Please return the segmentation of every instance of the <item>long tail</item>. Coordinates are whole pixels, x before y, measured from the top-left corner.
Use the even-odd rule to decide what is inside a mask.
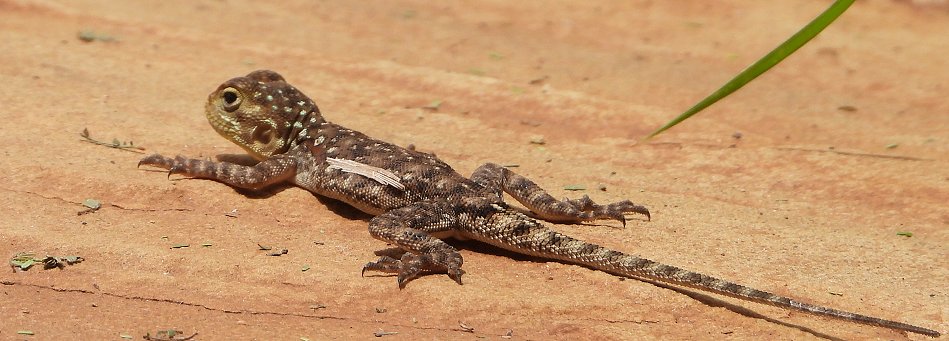
[[[853,322],[916,333],[934,337],[941,336],[939,332],[905,323],[877,318],[806,303],[687,270],[631,255],[579,240],[549,229],[535,221],[523,221],[513,231],[509,230],[504,241],[491,238],[484,241],[509,250],[543,258],[554,259],[587,266],[599,270],[618,275],[651,280],[688,287],[732,297],[812,314],[831,317]],[[511,241],[510,232],[516,235]]]

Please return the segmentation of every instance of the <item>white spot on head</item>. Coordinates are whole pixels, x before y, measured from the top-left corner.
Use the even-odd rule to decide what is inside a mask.
[[[298,134],[298,137],[303,137],[307,136],[307,131],[306,129],[302,129]]]
[[[283,94],[283,90],[282,89],[278,89],[277,93],[282,95]]]
[[[278,109],[279,108],[275,105],[274,105],[271,107],[273,111],[277,111]]]
[[[299,114],[300,116],[304,116],[306,113],[306,111],[304,110],[300,110]]]
[[[287,113],[291,112],[293,110],[289,107],[284,107],[284,111]]]
[[[321,135],[317,137],[316,137],[314,141],[315,144],[321,144],[325,141],[325,137]]]
[[[331,147],[326,150],[327,153],[332,153],[336,151],[337,149],[337,147]]]
[[[259,92],[255,92],[253,96],[255,98],[259,98],[262,94]]]
[[[266,98],[267,101],[271,101],[273,100],[273,96],[271,95],[267,95]]]
[[[293,125],[294,128],[303,128],[303,126],[301,122],[294,122]]]
[[[311,117],[309,121],[311,122],[309,123],[315,123],[317,122],[317,118],[315,117]]]
[[[305,104],[305,101],[301,101],[303,100],[299,101],[298,100],[297,105],[302,106]]]

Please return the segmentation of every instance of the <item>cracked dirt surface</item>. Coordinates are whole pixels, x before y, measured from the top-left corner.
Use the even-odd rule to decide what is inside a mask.
[[[81,255],[86,261],[58,270],[0,273],[0,339],[117,339],[174,328],[202,339],[365,339],[380,331],[399,332],[385,339],[498,339],[510,331],[513,339],[920,339],[924,337],[826,319],[692,291],[678,291],[569,265],[526,258],[474,244],[460,243],[467,272],[463,287],[440,275],[422,277],[400,290],[391,276],[359,276],[359,268],[386,245],[367,236],[365,215],[296,188],[274,188],[262,193],[242,193],[212,181],[167,179],[164,173],[135,168],[142,155],[82,142],[79,134],[85,127],[98,139],[131,141],[151,152],[206,157],[241,152],[212,131],[202,116],[205,96],[224,80],[262,67],[277,70],[316,101],[329,119],[386,140],[435,153],[464,174],[486,161],[510,164],[559,196],[589,195],[600,202],[629,198],[650,208],[654,221],[632,220],[625,230],[612,223],[555,226],[562,231],[604,245],[814,303],[949,331],[949,208],[949,102],[945,98],[949,77],[949,11],[943,1],[859,1],[840,21],[780,67],[694,119],[646,144],[637,140],[715,88],[824,9],[826,1],[743,2],[719,1],[592,3],[571,0],[552,3],[379,1],[375,2],[284,2],[262,6],[252,1],[0,1],[0,150],[5,158],[0,165],[0,256],[25,251],[55,255]],[[76,215],[87,197],[103,202],[96,213]],[[268,257],[256,244],[289,249],[283,257]],[[92,42],[78,40],[79,31],[91,31]],[[564,191],[570,185],[584,185],[585,191]],[[436,110],[422,108],[440,100]]]

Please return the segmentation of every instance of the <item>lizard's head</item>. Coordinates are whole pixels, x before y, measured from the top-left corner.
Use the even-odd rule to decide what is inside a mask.
[[[306,135],[299,132],[324,121],[316,105],[307,97],[285,81],[282,76],[270,70],[257,70],[245,76],[232,79],[219,86],[217,90],[210,94],[206,107],[206,116],[213,128],[222,136],[243,148],[254,157],[261,160],[286,152],[296,138]]]

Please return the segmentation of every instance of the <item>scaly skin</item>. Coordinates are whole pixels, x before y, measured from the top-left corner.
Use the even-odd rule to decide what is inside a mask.
[[[601,219],[615,219],[625,224],[625,214],[636,213],[649,217],[648,210],[627,200],[600,206],[589,198],[557,200],[530,180],[504,167],[489,163],[479,168],[467,179],[435,156],[400,147],[326,121],[313,101],[284,81],[283,77],[273,71],[261,70],[227,81],[209,96],[206,111],[207,118],[217,132],[246,150],[260,162],[254,166],[154,155],[144,158],[139,164],[167,168],[169,173],[215,180],[235,187],[257,189],[278,183],[289,182],[320,195],[340,200],[376,217],[369,222],[369,231],[373,237],[395,245],[403,251],[399,258],[384,256],[365,265],[363,270],[397,273],[400,288],[424,271],[442,272],[461,284],[463,258],[459,252],[439,238],[451,237],[477,240],[518,253],[583,265],[617,275],[659,281],[793,310],[936,337],[936,331],[903,323],[813,305],[574,239],[552,230],[533,218],[508,206],[501,198],[505,191],[543,220],[561,222],[580,222]]]

